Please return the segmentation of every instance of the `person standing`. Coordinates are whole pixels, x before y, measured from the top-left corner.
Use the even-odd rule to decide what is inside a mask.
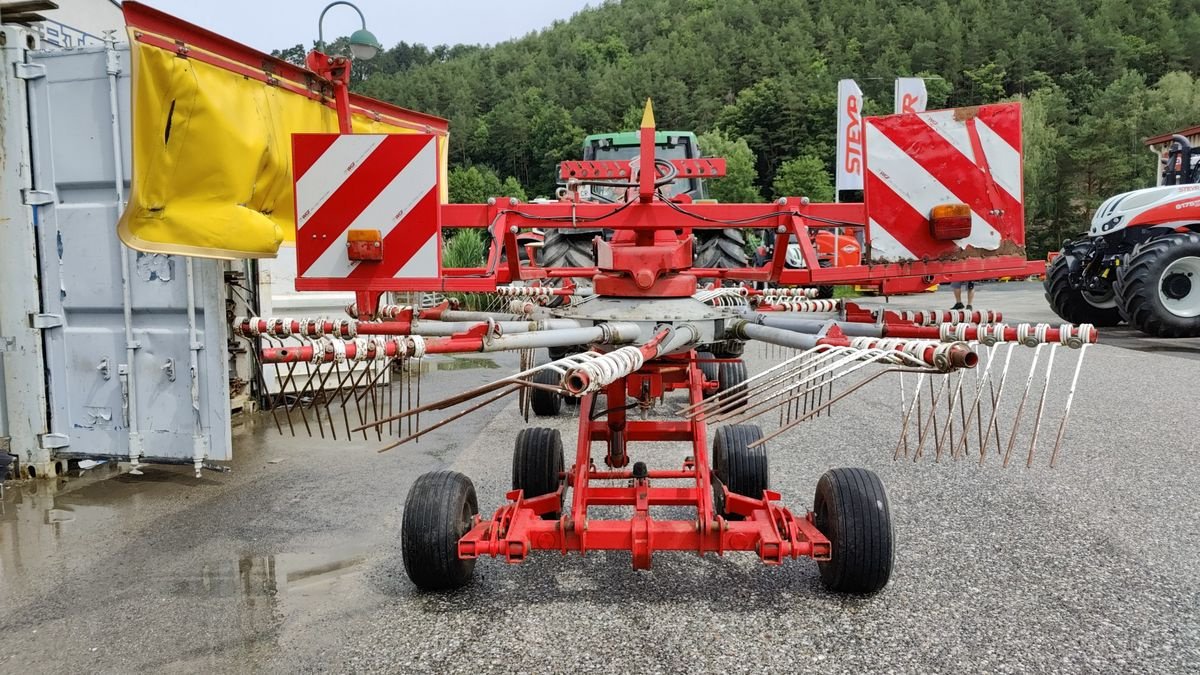
[[[973,310],[973,301],[975,293],[975,282],[970,281],[968,282],[952,282],[951,285],[955,300],[955,304],[951,309],[958,310],[964,309],[962,298],[962,288],[964,284],[967,286],[967,302],[965,306],[966,310]]]

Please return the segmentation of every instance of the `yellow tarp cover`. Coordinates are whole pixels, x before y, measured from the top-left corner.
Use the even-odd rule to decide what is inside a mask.
[[[175,53],[131,39],[133,110],[132,128],[133,172],[128,205],[119,222],[118,233],[125,245],[141,251],[215,258],[274,258],[282,241],[294,241],[295,222],[291,160],[291,134],[339,131],[335,111],[321,102],[193,58],[179,58]],[[354,114],[353,127],[355,133],[413,133],[417,131]],[[439,138],[443,198],[446,202],[446,135]]]

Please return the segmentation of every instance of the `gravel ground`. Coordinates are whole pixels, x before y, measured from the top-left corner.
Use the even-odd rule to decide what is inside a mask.
[[[809,560],[767,569],[751,553],[719,557],[660,553],[647,573],[632,570],[628,553],[541,554],[518,566],[480,560],[472,587],[446,596],[418,593],[403,574],[398,537],[404,493],[418,473],[448,466],[472,476],[485,514],[495,508],[508,485],[512,439],[524,425],[513,406],[498,405],[413,447],[377,456],[375,441],[335,445],[277,436],[265,423],[239,429],[235,472],[196,479],[184,470],[153,469],[143,477],[113,475],[9,489],[0,516],[0,672],[206,671],[563,672],[587,668],[618,672],[734,671],[909,672],[1197,672],[1200,668],[1200,529],[1195,432],[1168,420],[1173,401],[1190,399],[1200,367],[1194,360],[1101,345],[1089,350],[1059,468],[1045,467],[1075,354],[1059,354],[1036,468],[1000,468],[996,462],[891,461],[900,422],[895,378],[867,386],[827,416],[803,424],[771,443],[772,483],[792,508],[809,506],[818,476],[832,466],[866,466],[878,472],[888,488],[897,540],[895,572],[888,587],[874,597],[856,598],[827,594]],[[503,370],[463,370],[437,374],[426,382],[431,391],[449,392],[491,379]],[[675,445],[634,447],[651,466],[676,467],[685,453]],[[979,301],[1017,321],[1024,291],[1017,288],[1007,306]],[[747,355],[752,372],[780,359],[754,347]],[[1029,353],[1020,354],[1010,382],[1024,383]],[[572,446],[572,420],[551,420]],[[942,292],[927,305],[943,306]]]

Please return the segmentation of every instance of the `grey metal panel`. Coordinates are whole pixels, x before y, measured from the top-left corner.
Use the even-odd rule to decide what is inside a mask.
[[[27,190],[32,186],[30,176],[31,168],[26,101],[26,80],[17,75],[36,75],[25,68],[25,47],[32,34],[15,26],[3,26],[0,56],[0,177],[0,290],[0,382],[0,447],[19,456],[21,470],[27,472],[30,467],[45,476],[53,472],[49,450],[41,446],[41,438],[48,430],[41,333],[30,325],[30,316],[40,312],[39,281],[35,235],[32,227],[33,209],[24,203]]]
[[[199,436],[192,409],[186,258],[129,252],[134,358],[129,368],[126,348],[122,278],[123,248],[115,233],[119,209],[110,115],[109,79],[105,48],[88,49],[38,53],[30,59],[46,67],[46,77],[30,85],[30,106],[33,122],[34,182],[39,189],[53,191],[54,202],[37,208],[38,235],[43,277],[43,312],[62,316],[62,325],[44,330],[52,431],[67,437],[59,455],[129,456],[131,428],[136,426],[146,460],[192,461],[196,439],[206,446],[208,459],[231,459],[228,382],[225,361],[226,323],[222,263],[209,260],[194,260],[198,362]],[[124,192],[128,189],[130,167],[128,50],[121,47],[118,93]],[[133,383],[129,402],[123,398],[123,382]]]

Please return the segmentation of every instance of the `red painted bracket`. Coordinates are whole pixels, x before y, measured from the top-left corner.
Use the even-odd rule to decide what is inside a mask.
[[[562,163],[560,169],[560,179],[600,180],[629,180],[632,176],[631,162],[624,160],[597,160],[595,161],[567,161]],[[726,176],[726,160],[722,158],[698,158],[696,159],[675,159],[669,160],[676,168],[679,178],[712,178]]]

